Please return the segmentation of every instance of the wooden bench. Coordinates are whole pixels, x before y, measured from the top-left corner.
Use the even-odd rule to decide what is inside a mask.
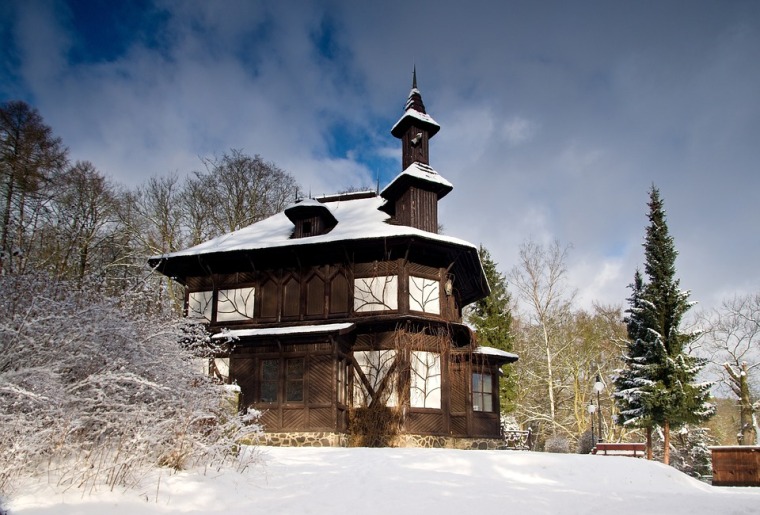
[[[598,442],[592,452],[592,454],[611,455],[638,457],[643,457],[646,452],[646,443],[625,443],[603,442]]]

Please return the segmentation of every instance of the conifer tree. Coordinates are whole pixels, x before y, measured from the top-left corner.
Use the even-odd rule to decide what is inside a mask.
[[[652,435],[653,421],[645,403],[646,399],[645,390],[654,384],[650,377],[654,375],[653,369],[660,357],[653,354],[656,348],[652,338],[654,333],[648,330],[647,317],[651,312],[643,299],[643,277],[637,268],[633,282],[630,286],[632,293],[628,300],[629,304],[624,320],[627,331],[626,353],[622,358],[625,367],[618,370],[614,382],[616,390],[614,396],[618,409],[617,421],[620,425],[646,429],[648,459],[652,459]]]
[[[489,296],[476,302],[470,307],[467,317],[469,323],[476,329],[479,345],[491,347],[509,352],[513,352],[513,345],[511,303],[511,297],[507,289],[507,282],[505,276],[497,270],[498,263],[494,262],[488,250],[481,245],[479,249],[479,255],[491,292]],[[502,369],[502,374],[500,384],[500,404],[502,413],[514,411],[514,403],[516,386],[512,367],[505,365]]]
[[[710,383],[696,383],[697,375],[705,365],[705,360],[689,355],[687,345],[696,339],[697,334],[682,332],[680,327],[684,314],[690,309],[689,292],[680,290],[680,283],[676,276],[675,258],[678,254],[672,237],[669,233],[663,203],[657,189],[653,186],[650,191],[648,225],[644,244],[646,284],[639,276],[635,279],[628,318],[629,353],[624,359],[625,367],[618,376],[616,397],[621,409],[621,422],[650,430],[655,425],[663,428],[664,462],[669,464],[670,429],[686,424],[703,422],[713,414],[715,408],[707,402]]]

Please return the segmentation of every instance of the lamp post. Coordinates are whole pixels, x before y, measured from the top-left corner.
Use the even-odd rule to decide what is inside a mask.
[[[600,401],[600,396],[601,392],[604,388],[604,384],[602,382],[599,374],[597,373],[595,382],[593,388],[597,395],[597,405],[599,413],[599,427],[598,431],[599,435],[598,441],[603,441],[602,425],[602,413]]]
[[[587,408],[589,415],[590,415],[591,425],[592,449],[596,444],[595,440],[594,419],[594,414],[596,410],[596,406],[594,404],[592,399]]]

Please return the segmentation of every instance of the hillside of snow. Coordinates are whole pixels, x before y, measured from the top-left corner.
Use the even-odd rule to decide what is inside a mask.
[[[104,488],[89,495],[75,489],[63,491],[47,484],[30,483],[8,503],[11,515],[106,514],[125,515],[137,513],[144,515],[173,513],[236,514],[330,514],[355,513],[365,515],[510,513],[515,514],[575,514],[622,515],[645,514],[732,515],[760,513],[760,488],[712,487],[663,464],[634,458],[584,455],[568,455],[518,451],[467,451],[438,449],[300,448],[260,448],[260,463],[244,472],[196,470],[172,474],[159,469],[136,490],[108,491]]]

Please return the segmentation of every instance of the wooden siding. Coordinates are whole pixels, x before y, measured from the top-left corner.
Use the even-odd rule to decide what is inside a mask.
[[[716,486],[760,486],[760,446],[729,446],[725,447],[711,447],[713,475],[712,484]]]
[[[438,230],[438,222],[437,213],[438,197],[436,193],[415,187],[409,187],[396,202],[395,218],[398,223],[437,234]]]

